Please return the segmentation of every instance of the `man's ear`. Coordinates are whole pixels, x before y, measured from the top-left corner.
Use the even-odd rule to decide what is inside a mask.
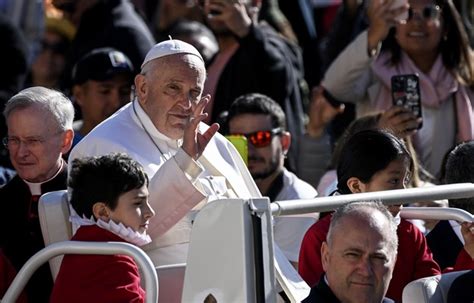
[[[103,202],[97,202],[93,205],[93,209],[92,209],[94,217],[97,219],[100,219],[106,222],[108,222],[110,219],[110,214],[108,209],[105,203]]]
[[[62,144],[61,148],[61,152],[63,155],[67,153],[71,149],[73,141],[74,135],[74,131],[70,129],[66,130],[64,135],[63,136]]]
[[[361,193],[366,191],[365,189],[366,187],[364,183],[359,179],[355,177],[352,177],[347,180],[347,185],[349,189],[352,193]]]
[[[322,243],[321,250],[321,259],[322,265],[324,272],[326,272],[329,265],[329,257],[330,259],[329,252],[329,248],[327,243],[326,241]]]
[[[280,136],[280,141],[282,145],[282,150],[285,155],[286,155],[290,147],[291,143],[291,135],[290,133],[285,131]]]
[[[139,102],[143,105],[146,101],[146,97],[148,90],[147,83],[146,85],[147,80],[145,75],[141,74],[137,74],[134,81],[135,87],[135,92]]]

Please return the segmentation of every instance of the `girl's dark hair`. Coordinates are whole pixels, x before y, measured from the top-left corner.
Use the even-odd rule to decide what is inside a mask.
[[[338,185],[338,191],[342,194],[350,194],[351,192],[347,185],[348,178],[355,177],[365,183],[369,182],[374,174],[384,169],[393,161],[399,159],[409,160],[410,172],[413,166],[412,159],[403,141],[386,131],[373,129],[361,131],[348,138],[346,142],[342,148],[337,167]]]
[[[127,155],[122,153],[116,153],[97,157],[89,157],[73,160],[71,169],[68,181],[68,185],[71,189],[71,205],[80,217],[85,216],[89,219],[93,214],[92,210],[94,204],[98,202],[104,202],[110,209],[114,210],[117,206],[119,196],[134,189],[139,189],[144,185],[148,186],[148,178],[142,166]]]
[[[439,47],[439,52],[441,53],[444,66],[453,73],[457,80],[466,85],[470,86],[474,86],[474,64],[472,52],[469,42],[468,36],[459,13],[451,0],[435,0],[434,3],[440,7],[444,25],[444,36],[441,40]],[[383,43],[383,49],[390,51],[392,55],[391,59],[391,63],[395,65],[400,62],[401,56],[401,49],[395,38],[395,28],[392,28],[389,34]]]

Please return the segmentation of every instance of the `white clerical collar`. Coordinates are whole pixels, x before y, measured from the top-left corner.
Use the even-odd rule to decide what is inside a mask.
[[[146,132],[151,136],[156,139],[164,141],[171,149],[177,150],[182,144],[182,139],[175,140],[168,137],[159,131],[155,126],[149,117],[143,109],[137,99],[136,97],[132,103],[133,109],[137,116],[138,122],[144,127]]]
[[[36,183],[30,182],[26,180],[22,179],[27,185],[29,188],[31,194],[34,195],[40,195],[42,194],[41,190],[41,186],[42,184],[50,181],[56,177],[62,170],[65,162],[64,161],[61,157],[61,163],[59,168],[57,172],[50,178],[49,179],[42,182]]]
[[[74,211],[69,218],[70,222],[77,226],[83,226],[96,225],[104,229],[109,231],[123,239],[128,242],[138,246],[143,246],[152,242],[150,236],[146,232],[142,233],[133,230],[132,228],[124,226],[122,222],[118,223],[118,224],[110,219],[108,223],[100,219],[95,220],[93,216],[89,219],[84,216],[82,218],[78,216],[76,212]]]

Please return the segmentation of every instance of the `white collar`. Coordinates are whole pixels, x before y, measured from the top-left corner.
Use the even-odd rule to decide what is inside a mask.
[[[59,168],[57,172],[50,178],[49,179],[42,182],[35,183],[27,181],[23,179],[22,180],[26,183],[29,188],[31,194],[34,195],[40,195],[42,194],[41,187],[42,184],[50,181],[56,177],[62,170],[65,162],[61,157],[61,163]]]
[[[168,147],[177,150],[182,144],[182,139],[175,140],[168,137],[164,134],[159,131],[155,126],[148,115],[141,106],[136,97],[132,102],[132,109],[136,115],[138,122],[144,129],[154,140],[155,138],[161,141],[164,141]]]
[[[124,226],[121,222],[117,224],[113,221],[106,222],[100,219],[96,221],[93,216],[89,219],[84,216],[82,218],[75,214],[71,214],[69,220],[73,225],[80,226],[85,226],[96,225],[115,234],[123,239],[128,242],[134,244],[138,246],[143,246],[152,242],[151,238],[146,232],[142,233],[135,231],[129,227]]]

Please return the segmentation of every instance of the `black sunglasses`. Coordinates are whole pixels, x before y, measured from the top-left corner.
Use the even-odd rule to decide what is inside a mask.
[[[432,4],[424,7],[421,12],[415,11],[411,6],[408,10],[408,20],[410,20],[414,18],[415,14],[417,14],[421,17],[426,21],[433,20],[437,19],[440,15],[441,11],[440,7],[437,5]]]

